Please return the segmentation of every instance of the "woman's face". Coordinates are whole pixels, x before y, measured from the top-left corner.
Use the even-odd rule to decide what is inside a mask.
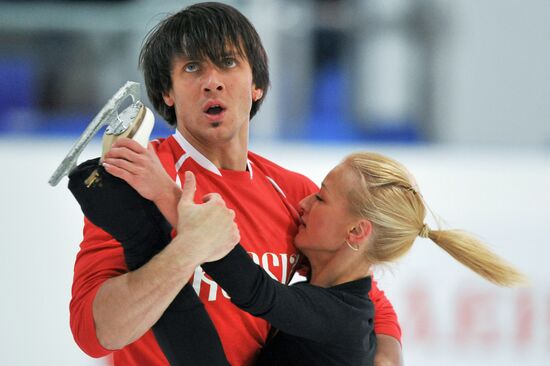
[[[300,203],[303,222],[294,240],[296,247],[301,250],[311,251],[334,252],[340,249],[344,243],[356,219],[349,211],[348,194],[357,181],[356,177],[348,166],[340,164],[333,169],[325,178],[318,193],[306,197]]]

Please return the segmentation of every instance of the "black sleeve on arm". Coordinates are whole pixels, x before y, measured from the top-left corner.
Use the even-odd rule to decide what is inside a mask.
[[[254,263],[248,253],[238,244],[226,257],[214,262],[204,263],[202,267],[231,297],[231,301],[237,306],[255,316],[261,317],[268,321],[275,327],[289,334],[322,342],[335,342],[339,344],[347,341],[339,338],[339,329],[347,324],[348,320],[345,316],[340,299],[329,290],[305,283],[289,286],[280,283],[269,276],[261,267]]]
[[[120,242],[124,252],[125,260],[129,270],[138,269],[171,242],[171,228],[154,203],[144,198],[124,181],[109,174],[98,164],[100,159],[93,159],[80,164],[69,176],[69,188],[79,203],[83,212],[90,221],[107,232]],[[219,366],[228,364],[217,332],[203,304],[191,285],[187,283],[168,307],[152,329],[161,349],[172,366],[179,365]],[[87,186],[84,181],[96,169],[100,178],[96,185]]]

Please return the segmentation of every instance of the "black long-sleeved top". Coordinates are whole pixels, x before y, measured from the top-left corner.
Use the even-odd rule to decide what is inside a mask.
[[[257,365],[373,365],[376,344],[376,338],[374,332],[374,307],[368,296],[372,279],[368,277],[327,288],[318,287],[305,282],[297,283],[291,286],[284,285],[273,279],[260,267],[254,263],[244,249],[239,245],[219,261],[203,264],[203,268],[231,297],[232,302],[252,315],[262,317],[271,323],[279,332],[267,343],[257,361]]]

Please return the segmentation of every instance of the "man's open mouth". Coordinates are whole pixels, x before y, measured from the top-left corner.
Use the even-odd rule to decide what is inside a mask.
[[[206,109],[205,113],[209,114],[210,115],[218,115],[222,113],[225,110],[222,106],[218,105],[213,105]]]

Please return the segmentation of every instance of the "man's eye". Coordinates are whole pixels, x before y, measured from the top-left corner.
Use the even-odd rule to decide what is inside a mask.
[[[222,60],[222,65],[227,68],[232,68],[236,66],[237,64],[236,60],[233,58],[226,58]]]
[[[315,197],[316,200],[319,201],[323,201],[323,200],[320,195],[316,194]]]
[[[195,72],[199,69],[199,65],[196,63],[190,63],[185,65],[184,70],[187,72]]]

